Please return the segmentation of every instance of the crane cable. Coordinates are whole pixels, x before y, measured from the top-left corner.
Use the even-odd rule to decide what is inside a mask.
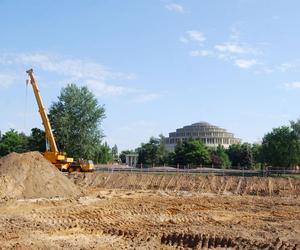
[[[24,125],[23,123],[24,127],[24,133],[26,133],[26,125],[27,109],[27,105],[28,93],[28,89],[29,79],[26,79],[26,86],[25,95],[25,99],[24,114]]]

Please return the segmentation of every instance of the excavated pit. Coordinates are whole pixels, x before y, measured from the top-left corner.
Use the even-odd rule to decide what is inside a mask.
[[[298,197],[300,194],[300,180],[289,178],[244,177],[228,176],[212,176],[184,175],[180,174],[176,175],[166,175],[126,173],[101,173],[74,173],[68,177],[76,184],[83,187],[89,187],[113,189],[144,190],[159,190],[182,191],[191,191],[201,193],[207,193],[233,195],[244,195],[267,196],[282,196],[287,197],[294,196]]]
[[[67,176],[61,173],[37,152],[22,154],[12,154],[0,159],[0,236],[0,249],[145,249],[272,249],[299,250],[300,240],[300,214],[299,181],[288,178],[251,178],[184,175],[165,175],[125,173],[74,173]],[[85,190],[83,195],[80,190]]]

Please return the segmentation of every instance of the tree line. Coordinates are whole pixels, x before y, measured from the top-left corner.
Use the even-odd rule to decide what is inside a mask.
[[[169,152],[165,146],[165,138],[161,135],[157,138],[153,137],[146,143],[142,143],[134,152],[138,154],[138,164],[151,165],[151,166],[164,165],[184,167],[189,166],[190,168],[202,166],[211,166],[219,168],[235,168],[258,169],[268,166],[289,168],[300,165],[300,120],[295,121],[291,121],[289,126],[282,126],[274,129],[263,137],[261,144],[253,144],[247,143],[230,145],[227,149],[220,145],[216,148],[208,147],[199,140],[192,138],[186,141],[179,141],[175,148],[174,152]],[[129,151],[123,151],[121,154],[131,153]]]
[[[46,148],[45,132],[38,128],[33,128],[28,136],[21,132],[21,133],[13,129],[11,129],[2,135],[0,131],[0,157],[4,156],[12,152],[23,153],[30,151],[38,151],[42,153],[45,152]],[[117,144],[111,147],[105,142],[98,145],[95,155],[90,158],[85,158],[86,159],[91,159],[97,163],[105,163],[109,162],[118,161],[119,158]],[[83,156],[78,158],[84,158]]]
[[[169,152],[165,146],[165,139],[161,134],[158,138],[152,137],[147,143],[143,143],[136,149],[132,151],[128,150],[118,154],[118,149],[116,145],[111,148],[103,139],[104,135],[101,126],[105,117],[105,107],[98,104],[98,100],[86,86],[80,87],[74,84],[70,84],[61,90],[58,100],[51,105],[49,111],[49,118],[58,147],[63,152],[76,159],[81,158],[90,159],[97,163],[106,163],[120,160],[124,163],[126,153],[138,153],[138,163],[146,165],[168,165],[191,166],[208,165],[221,168],[259,168],[266,165],[277,167],[291,167],[300,165],[300,120],[295,121],[291,121],[289,125],[275,128],[264,136],[261,144],[251,144],[247,143],[231,145],[226,149],[220,145],[215,148],[210,148],[203,144],[200,140],[190,139],[186,141],[180,141],[176,146],[174,152]],[[45,132],[37,128],[33,128],[29,136],[12,129],[3,134],[0,133],[0,157],[12,152],[16,152],[37,151],[44,152],[46,148],[45,137]]]

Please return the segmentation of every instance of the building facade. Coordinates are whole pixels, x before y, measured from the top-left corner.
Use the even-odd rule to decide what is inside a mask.
[[[176,129],[176,132],[169,133],[169,137],[166,137],[165,140],[166,149],[170,151],[174,151],[175,147],[179,141],[185,141],[190,139],[190,138],[194,139],[198,139],[202,141],[206,146],[212,147],[216,147],[220,144],[226,148],[233,144],[239,144],[242,140],[235,138],[233,133],[228,132],[224,129],[214,125],[212,125],[206,122],[198,122],[200,123],[195,123],[191,125],[185,126],[182,128]]]
[[[124,155],[126,156],[126,165],[133,167],[137,167],[136,166],[138,158],[138,154],[135,154],[131,153],[133,154],[128,154]]]

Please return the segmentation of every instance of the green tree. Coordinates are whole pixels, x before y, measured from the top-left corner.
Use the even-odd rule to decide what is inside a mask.
[[[300,143],[300,119],[296,120],[298,121],[291,121],[290,123],[292,131],[293,136],[296,138],[298,143]]]
[[[245,167],[249,168],[252,167],[253,163],[253,158],[251,146],[249,143],[245,143],[243,144],[236,144],[230,145],[228,149],[227,148],[227,153],[231,162],[233,167],[235,168],[240,167]]]
[[[209,153],[208,150],[203,143],[199,140],[191,140],[183,142],[184,151],[186,160],[188,164],[197,165],[208,164],[210,161]]]
[[[118,152],[118,148],[116,144],[111,148],[112,158],[114,161],[118,161],[119,159]]]
[[[243,143],[241,146],[241,154],[240,165],[243,167],[251,168],[253,164],[253,161],[252,148],[251,144],[247,143]]]
[[[54,134],[58,143],[59,148],[64,151],[69,155],[75,158],[96,159],[100,146],[102,136],[103,138],[102,132],[99,127],[100,127],[101,123],[105,117],[105,110],[103,106],[99,105],[93,93],[86,87],[79,87],[74,84],[69,84],[67,87],[63,88],[57,102],[53,103],[50,108],[50,118]]]
[[[159,164],[163,164],[162,165],[169,162],[169,152],[166,148],[165,138],[161,133],[159,136],[159,143],[157,151],[158,155],[158,160]]]
[[[264,161],[268,164],[273,166],[280,167],[289,167],[299,163],[299,143],[297,139],[297,132],[295,127],[296,125],[292,123],[293,130],[288,126],[284,126],[277,128],[275,128],[269,133],[264,136],[262,144],[262,152]]]
[[[237,167],[240,166],[241,152],[241,145],[239,144],[232,144],[232,146],[231,144],[227,150],[227,153],[231,162],[233,167]]]
[[[166,159],[166,163],[170,166],[172,166],[172,165],[176,167],[178,166],[176,165],[180,163],[176,163],[175,158],[176,155],[175,152],[168,152]]]
[[[212,165],[218,167],[227,168],[231,166],[231,162],[230,162],[228,154],[227,155],[225,148],[221,145],[217,145],[219,146],[215,149],[210,150],[211,160]]]
[[[96,159],[94,160],[98,163],[106,164],[107,163],[111,161],[112,161],[112,156],[111,149],[107,143],[106,142],[103,144],[98,146],[97,155]]]
[[[253,163],[256,169],[257,168],[261,168],[264,161],[263,158],[262,149],[262,145],[254,143],[253,145],[252,143],[252,150],[251,148],[253,157]]]
[[[291,132],[291,139],[294,146],[294,157],[293,164],[300,164],[300,119],[296,120],[298,121],[292,121],[290,122],[292,131]]]
[[[46,149],[46,141],[45,132],[42,130],[38,128],[33,128],[32,127],[30,136],[28,138],[28,149],[31,151],[35,151],[44,152]]]
[[[182,165],[186,165],[187,163],[186,157],[185,154],[184,146],[182,142],[183,141],[180,141],[176,144],[173,157],[174,161],[173,163],[177,165],[177,164]]]
[[[148,143],[142,143],[140,147],[136,150],[138,154],[138,164],[151,164],[151,165],[155,164],[159,164],[159,150],[160,140],[159,138],[151,137]]]
[[[28,151],[27,142],[27,138],[25,134],[21,133],[18,132],[13,129],[11,129],[1,136],[0,145],[0,156],[3,156],[8,154],[12,152],[22,153]]]
[[[175,164],[183,165],[187,165],[187,164],[196,166],[197,165],[209,164],[210,161],[210,157],[209,152],[207,148],[200,140],[196,140],[190,139],[190,140],[182,142],[178,142],[178,143],[175,148],[174,161]]]

